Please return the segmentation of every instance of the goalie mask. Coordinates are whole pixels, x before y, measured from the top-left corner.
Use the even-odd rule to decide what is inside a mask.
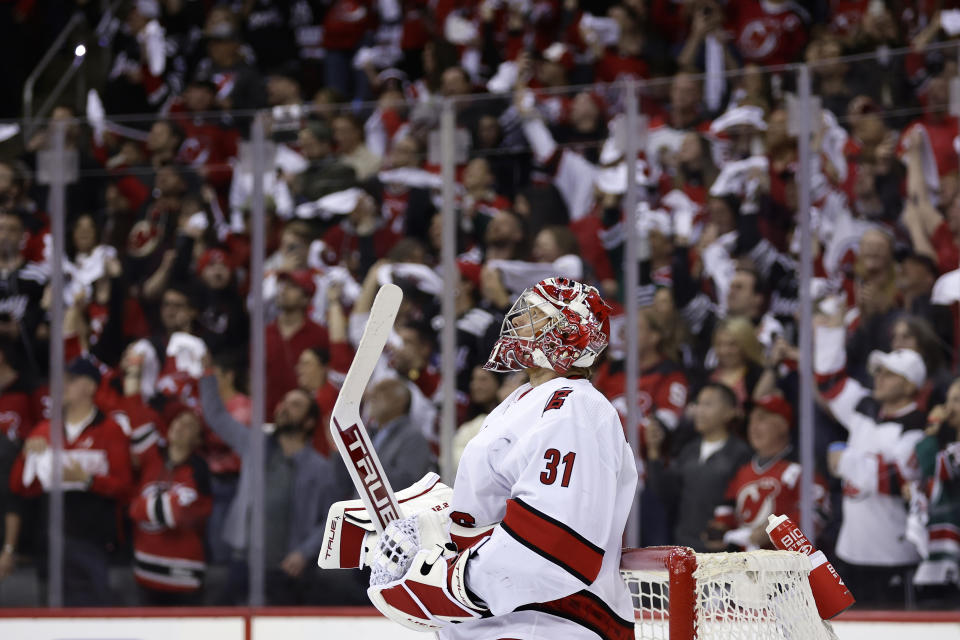
[[[547,278],[522,293],[504,319],[499,337],[484,368],[496,372],[516,371],[536,367],[551,369],[564,376],[571,367],[590,367],[607,346],[609,339],[608,307],[594,287],[565,278]]]

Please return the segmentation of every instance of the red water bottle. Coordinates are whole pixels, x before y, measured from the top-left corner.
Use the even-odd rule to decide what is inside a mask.
[[[811,566],[809,581],[819,615],[824,620],[829,620],[847,609],[855,603],[855,599],[835,569],[822,551],[817,550],[794,522],[785,515],[769,515],[766,531],[773,545],[778,549],[803,553],[810,558]]]

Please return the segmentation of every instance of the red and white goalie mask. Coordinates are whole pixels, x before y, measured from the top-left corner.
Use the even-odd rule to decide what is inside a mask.
[[[483,368],[497,372],[517,371],[536,367],[552,369],[563,376],[571,367],[590,367],[609,343],[609,307],[602,299],[596,288],[573,280],[558,277],[545,279],[522,293],[504,319],[499,338]]]

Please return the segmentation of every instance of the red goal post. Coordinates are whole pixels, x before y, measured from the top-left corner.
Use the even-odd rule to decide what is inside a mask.
[[[669,546],[622,550],[621,570],[630,592],[635,612],[637,638],[645,640],[722,640],[728,638],[807,640],[836,640],[832,628],[819,617],[808,582],[809,558],[798,553],[781,551],[756,551],[737,553],[697,553],[686,547]]]

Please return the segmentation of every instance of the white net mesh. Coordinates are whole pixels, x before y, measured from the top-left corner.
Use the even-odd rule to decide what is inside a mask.
[[[623,574],[631,593],[637,619],[637,638],[651,640],[671,638],[669,626],[670,616],[696,619],[694,637],[703,640],[833,640],[837,639],[829,625],[820,619],[808,582],[809,560],[800,554],[778,551],[756,551],[743,553],[696,554],[696,569],[692,578],[696,584],[682,583],[693,589],[693,599],[686,598],[687,605],[670,607],[670,571],[665,561],[662,569],[624,570]]]
[[[393,521],[388,524],[378,542],[378,548],[371,561],[371,570],[370,585],[374,586],[386,584],[396,580],[404,575],[414,557],[420,549],[420,541],[418,524],[416,515]]]

